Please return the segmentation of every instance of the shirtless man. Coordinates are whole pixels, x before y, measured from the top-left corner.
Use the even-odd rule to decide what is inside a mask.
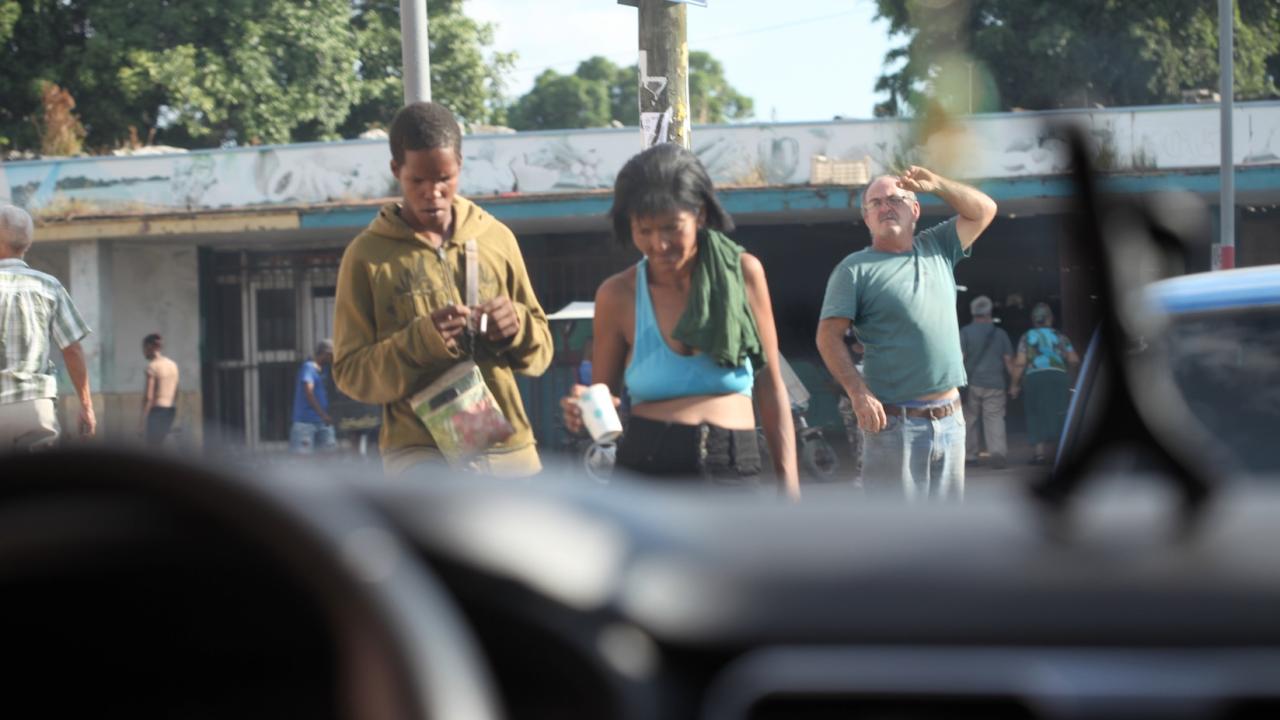
[[[176,399],[179,380],[179,369],[176,363],[162,354],[163,341],[160,335],[152,333],[143,340],[143,353],[148,361],[146,372],[146,387],[139,430],[144,434],[146,444],[151,447],[161,447],[171,428],[176,414]]]

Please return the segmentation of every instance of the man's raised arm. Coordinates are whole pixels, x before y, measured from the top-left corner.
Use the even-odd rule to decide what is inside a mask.
[[[976,188],[941,176],[923,167],[912,166],[899,178],[899,186],[915,193],[934,193],[958,213],[956,229],[962,248],[968,249],[993,221],[998,210],[994,200]]]

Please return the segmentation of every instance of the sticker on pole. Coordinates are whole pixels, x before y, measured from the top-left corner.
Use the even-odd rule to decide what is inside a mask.
[[[641,125],[644,147],[647,148],[667,142],[673,113],[673,108],[668,108],[663,112],[645,112],[640,114]]]

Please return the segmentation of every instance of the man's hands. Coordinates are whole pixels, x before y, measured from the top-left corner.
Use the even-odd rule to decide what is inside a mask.
[[[865,432],[876,433],[884,429],[887,425],[887,416],[881,402],[869,391],[865,391],[849,395],[859,427]]]
[[[926,168],[911,165],[897,180],[898,187],[916,193],[933,193],[953,208],[959,216],[956,225],[956,231],[962,247],[967,250],[994,220],[998,209],[994,200],[979,190],[966,184],[947,179]]]
[[[942,187],[942,180],[940,176],[925,168],[918,166],[910,166],[897,181],[898,187],[916,193],[936,193]]]
[[[92,405],[82,405],[78,419],[79,433],[82,438],[92,438],[96,433],[96,429],[97,425],[96,418]]]
[[[488,318],[483,323],[483,327],[477,325],[477,330],[482,336],[495,343],[503,343],[516,336],[520,329],[520,317],[510,298],[504,295],[500,295],[482,304],[474,313],[481,319]]]
[[[469,326],[482,337],[496,343],[504,343],[517,335],[521,326],[519,313],[508,296],[503,295],[495,297],[475,308],[460,304],[449,305],[433,312],[431,318],[433,324],[450,349],[457,346],[457,339]]]
[[[457,345],[456,339],[464,332],[472,312],[469,307],[459,304],[453,304],[439,309],[432,313],[430,317],[434,326],[450,349],[455,349]]]

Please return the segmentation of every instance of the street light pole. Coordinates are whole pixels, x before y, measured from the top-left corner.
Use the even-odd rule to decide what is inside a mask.
[[[428,35],[427,0],[400,0],[404,97],[406,105],[415,102],[431,100],[430,66]]]
[[[1213,251],[1213,269],[1228,269],[1235,266],[1235,199],[1233,143],[1233,35],[1234,5],[1233,0],[1218,0],[1219,13],[1220,97],[1220,138],[1221,142],[1220,179],[1220,199],[1219,208],[1220,222],[1219,241]]]

